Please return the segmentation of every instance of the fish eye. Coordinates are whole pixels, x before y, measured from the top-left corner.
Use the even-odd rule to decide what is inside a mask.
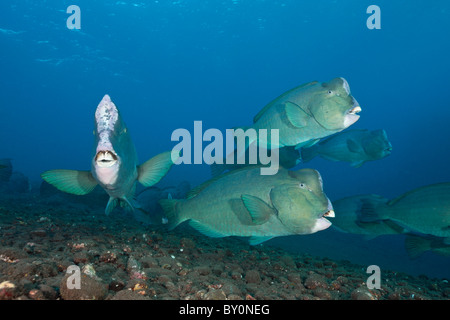
[[[302,189],[307,190],[311,192],[312,192],[312,189],[307,186],[307,184],[303,183],[299,183],[299,187]]]
[[[334,92],[332,90],[328,90],[328,94],[332,94]]]

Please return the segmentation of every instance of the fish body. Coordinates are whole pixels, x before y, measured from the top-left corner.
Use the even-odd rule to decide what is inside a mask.
[[[133,200],[137,181],[148,187],[158,182],[168,171],[173,163],[171,159],[171,152],[162,153],[139,165],[135,148],[127,128],[121,117],[118,109],[107,94],[105,95],[97,107],[95,114],[95,128],[94,132],[95,138],[94,149],[90,171],[66,170],[52,170],[44,172],[41,176],[46,181],[62,191],[79,195],[88,194],[99,184],[107,192],[110,197],[104,213],[109,214],[120,201],[122,206],[127,206],[133,210],[140,207],[138,203]]]
[[[446,238],[450,238],[450,183],[439,183],[437,184],[429,185],[412,190],[384,204],[383,203],[373,206],[370,204],[363,206],[360,213],[359,220],[363,222],[370,222],[382,220],[390,220],[394,222],[409,231]]]
[[[94,132],[95,136],[94,150],[91,165],[91,174],[98,183],[109,195],[111,199],[117,199],[132,200],[134,195],[135,186],[138,176],[138,160],[136,151],[129,132],[119,113],[118,109],[108,96],[105,96],[97,107],[95,114],[95,128]]]
[[[226,171],[230,171],[240,169],[247,166],[263,166],[259,160],[259,152],[256,163],[252,164],[249,157],[249,149],[246,149],[245,160],[246,158],[245,164],[238,164],[237,155],[236,150],[233,155],[234,159],[233,164],[227,163],[227,158],[225,158],[222,164],[215,163],[211,164],[211,172],[213,177],[217,176],[221,174]],[[300,154],[300,150],[296,149],[291,146],[279,148],[278,154],[279,160],[279,165],[284,168],[287,169],[293,168],[295,166],[299,163]]]
[[[333,161],[341,161],[350,162],[352,166],[359,167],[366,162],[384,158],[391,154],[392,146],[384,130],[375,130],[371,131],[364,129],[356,129],[340,132],[308,148],[302,148],[301,153],[302,162],[307,162],[317,156]]]
[[[0,182],[8,182],[12,174],[12,164],[10,159],[0,159]]]
[[[350,88],[347,82],[344,78],[336,78],[327,83],[321,83],[316,81],[301,85],[283,94],[264,107],[254,118],[252,128],[256,130],[264,129],[268,129],[268,137],[270,137],[270,129],[279,129],[279,143],[274,145],[269,143],[271,138],[263,139],[260,136],[258,143],[265,145],[269,145],[273,148],[278,148],[286,146],[294,146],[298,148],[304,146],[312,145],[322,138],[341,131],[345,129],[357,121],[360,117],[357,113],[362,110],[355,98],[350,93]]]
[[[368,238],[374,238],[381,235],[402,233],[402,229],[395,225],[390,224],[384,221],[368,222],[360,222],[358,218],[362,206],[369,203],[373,206],[377,206],[380,204],[384,204],[390,200],[375,194],[368,194],[366,195],[356,195],[340,199],[332,202],[336,216],[333,220],[333,228],[345,233],[358,234],[366,236]]]
[[[296,234],[310,234],[328,228],[331,224],[324,216],[334,217],[331,204],[323,191],[320,175],[317,171],[310,169],[304,169],[296,171],[280,169],[276,175],[265,176],[260,174],[260,169],[256,167],[250,167],[230,172],[206,182],[198,187],[193,189],[185,200],[160,200],[169,222],[169,227],[172,229],[184,221],[188,221],[193,228],[210,237],[219,237],[234,236],[251,237],[250,244],[260,243],[274,237]]]

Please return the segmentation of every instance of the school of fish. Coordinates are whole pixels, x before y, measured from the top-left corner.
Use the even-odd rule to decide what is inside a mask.
[[[319,157],[331,161],[348,162],[355,169],[370,161],[380,160],[392,154],[392,146],[384,129],[347,129],[360,119],[361,107],[351,93],[349,84],[344,78],[338,77],[326,82],[309,82],[287,91],[264,106],[254,117],[251,125],[241,129],[267,129],[268,135],[255,137],[246,144],[247,159],[251,144],[267,146],[268,152],[277,151],[280,167],[277,173],[272,175],[261,175],[259,168],[265,166],[258,160],[253,164],[211,164],[211,179],[192,189],[186,180],[176,187],[159,188],[155,185],[168,173],[180,153],[173,151],[163,152],[140,164],[130,133],[117,107],[108,95],[103,96],[94,113],[94,141],[90,171],[59,169],[47,171],[41,174],[43,180],[64,192],[79,195],[88,194],[98,185],[110,196],[104,213],[109,214],[118,206],[133,214],[136,219],[147,224],[167,225],[170,230],[185,222],[207,237],[222,237],[235,236],[247,238],[250,244],[255,245],[276,237],[316,233],[332,226],[338,231],[362,235],[368,239],[387,234],[406,234],[405,246],[412,259],[429,250],[442,255],[450,256],[450,183],[442,183],[416,188],[392,200],[376,194],[352,195],[332,202],[325,193],[320,172],[309,168],[296,168]],[[0,159],[0,181],[8,181],[13,171],[10,159]],[[278,129],[278,140],[275,144],[270,136],[270,129]],[[147,188],[136,195],[137,182]],[[235,149],[234,159],[239,156]]]

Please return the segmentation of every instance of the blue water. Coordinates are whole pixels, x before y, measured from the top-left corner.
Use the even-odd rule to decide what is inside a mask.
[[[0,158],[12,158],[15,170],[24,173],[35,186],[41,182],[39,173],[54,168],[89,169],[93,142],[94,110],[104,94],[109,94],[119,108],[130,130],[141,162],[172,147],[171,134],[176,128],[185,128],[193,132],[193,121],[202,120],[204,128],[224,129],[250,124],[254,116],[263,106],[282,93],[300,84],[314,80],[327,81],[336,77],[345,77],[362,108],[361,119],[351,128],[385,129],[393,146],[393,154],[382,160],[370,162],[355,170],[346,163],[331,162],[317,158],[307,165],[321,171],[327,196],[333,200],[359,193],[373,193],[392,198],[416,187],[450,180],[450,125],[449,83],[450,65],[450,4],[447,0],[419,1],[359,1],[237,0],[207,1],[203,0],[157,1],[29,1],[1,1],[0,9]],[[440,276],[450,277],[450,260],[427,255],[425,267],[415,269],[403,254],[395,255],[401,239],[388,237],[373,245],[393,251],[386,260],[399,259],[392,264],[401,269],[402,265],[412,273],[425,272],[429,269]],[[206,165],[182,165],[173,168],[161,183],[165,185],[188,179],[195,186],[211,176]],[[77,4],[81,10],[81,30],[69,30],[66,25],[68,5]],[[368,30],[366,8],[373,3],[381,8],[381,29]],[[315,253],[327,255],[327,249],[317,244],[320,249]],[[345,250],[352,244],[344,241]],[[283,237],[275,241],[283,245]],[[333,236],[329,233],[316,236]]]

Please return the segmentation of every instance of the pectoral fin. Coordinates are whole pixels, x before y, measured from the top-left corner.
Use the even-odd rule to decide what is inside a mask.
[[[146,187],[152,186],[161,180],[167,173],[173,164],[172,158],[175,162],[179,155],[172,156],[173,151],[168,151],[155,156],[139,166],[138,167],[138,181]]]
[[[61,191],[77,195],[84,195],[90,193],[94,189],[97,184],[97,182],[89,171],[66,170],[60,169],[62,170],[53,170],[47,171],[41,174],[41,176],[45,181],[54,186]]]
[[[266,112],[271,108],[272,108],[274,104],[273,103],[269,103],[254,117],[253,122],[254,123],[256,123],[263,115]],[[297,91],[301,89],[301,88],[305,88],[310,86],[318,84],[317,80],[312,82],[306,83],[294,88],[287,92],[282,95],[287,95],[295,91]],[[280,97],[276,99],[277,101]]]
[[[259,198],[254,196],[243,194],[241,198],[252,219],[253,223],[257,225],[262,224],[268,221],[271,215],[276,214],[276,211],[263,201]]]
[[[357,168],[361,167],[364,163],[366,161],[362,160],[360,161],[352,162],[351,165],[352,167]]]
[[[267,237],[261,236],[253,236],[249,238],[249,244],[252,245],[257,245],[269,240],[273,238],[273,236],[265,236]]]
[[[358,143],[351,139],[348,139],[347,142],[347,146],[349,150],[350,151],[354,153],[361,153],[363,150],[361,146]]]
[[[289,101],[285,103],[285,109],[286,115],[290,123],[294,126],[298,128],[306,127],[309,117],[310,119],[310,115],[308,114],[299,106]]]

